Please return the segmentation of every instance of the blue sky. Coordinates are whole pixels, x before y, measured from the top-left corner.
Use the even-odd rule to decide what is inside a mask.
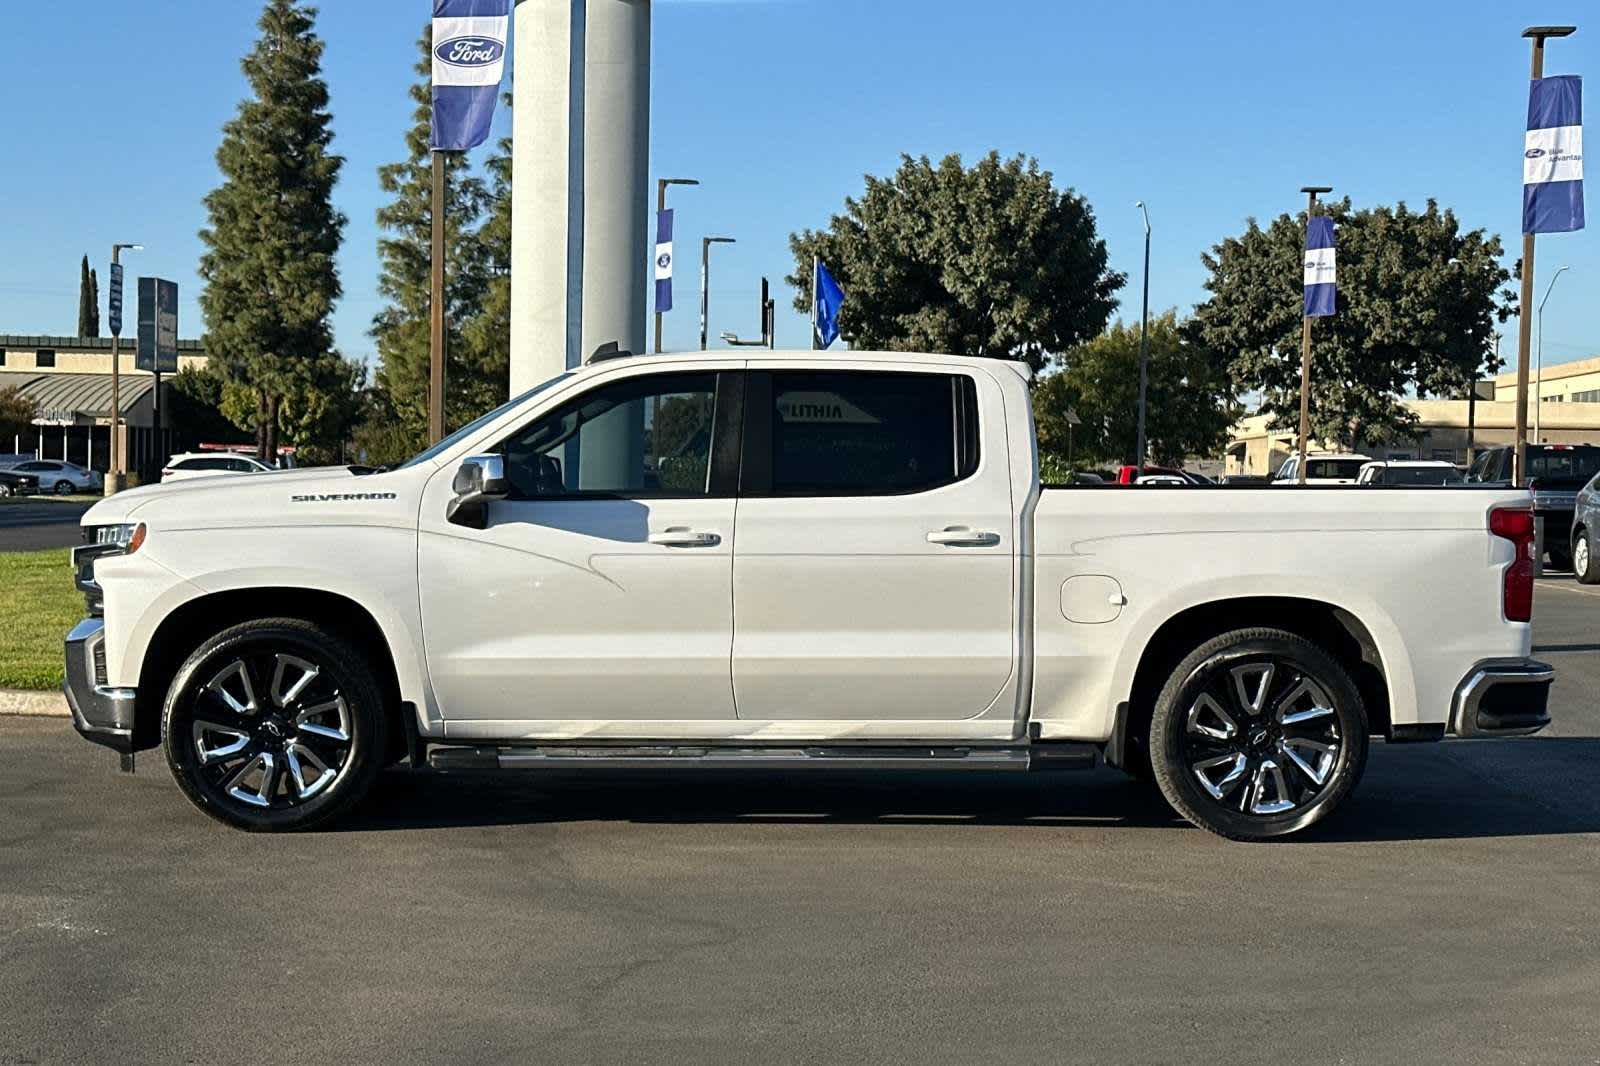
[[[1143,230],[1133,201],[1147,200],[1155,229],[1152,306],[1188,308],[1203,297],[1201,252],[1247,220],[1298,208],[1301,184],[1329,184],[1361,205],[1437,197],[1468,225],[1500,233],[1514,262],[1520,223],[1520,161],[1529,51],[1519,32],[1528,23],[1579,23],[1578,36],[1551,44],[1548,72],[1589,74],[1600,65],[1600,23],[1582,3],[1350,2],[1313,8],[1274,2],[1096,4],[1038,0],[656,0],[652,175],[697,176],[705,185],[675,194],[682,261],[702,233],[730,233],[741,243],[716,250],[711,329],[757,333],[756,288],[764,272],[776,283],[790,270],[787,234],[824,224],[869,173],[892,171],[900,153],[1029,153],[1091,201],[1116,268],[1130,274],[1122,313],[1136,315]],[[167,275],[183,286],[182,334],[199,335],[196,268],[219,131],[245,90],[237,60],[251,47],[259,5],[252,0],[80,0],[29,7],[22,39],[8,51],[5,165],[0,166],[0,333],[71,333],[75,325],[78,257],[86,251],[102,272],[113,240],[144,241],[128,272]],[[348,159],[336,199],[350,219],[341,266],[346,295],[336,316],[337,343],[348,356],[372,358],[367,326],[377,309],[377,167],[401,154],[416,36],[430,9],[426,0],[323,0],[321,16],[339,152]],[[1539,290],[1558,264],[1570,263],[1545,312],[1547,363],[1600,354],[1600,253],[1592,230],[1540,240]],[[679,310],[668,318],[668,346],[695,344],[694,270],[680,271]],[[807,330],[780,283],[779,343],[804,346]],[[1600,218],[1600,192],[1590,189],[1590,213]],[[1501,352],[1514,356],[1514,321]]]

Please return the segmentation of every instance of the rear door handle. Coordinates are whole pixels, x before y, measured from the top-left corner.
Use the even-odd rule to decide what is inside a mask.
[[[712,547],[720,544],[721,538],[719,534],[712,532],[697,531],[682,527],[673,527],[661,532],[648,534],[648,542],[652,544],[673,547]]]
[[[990,547],[998,545],[1001,540],[1000,534],[990,531],[978,531],[965,527],[949,527],[943,530],[929,532],[925,537],[930,544],[948,546],[971,547]]]

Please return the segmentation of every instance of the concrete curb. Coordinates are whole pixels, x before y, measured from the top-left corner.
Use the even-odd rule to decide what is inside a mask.
[[[58,691],[46,692],[0,689],[0,716],[51,717],[71,717],[64,694]]]

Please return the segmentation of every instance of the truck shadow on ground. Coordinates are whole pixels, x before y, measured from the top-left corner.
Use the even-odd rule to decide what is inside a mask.
[[[1196,832],[1174,814],[1153,788],[1105,769],[1089,773],[1010,774],[933,772],[575,771],[432,773],[399,770],[386,773],[363,806],[335,831],[385,831],[606,821],[673,824],[832,824],[892,826],[960,825],[1053,828],[1157,828]],[[1600,758],[1600,738],[1535,739],[1402,747],[1375,744],[1365,778],[1354,796],[1328,821],[1293,839],[1303,844],[1600,833],[1600,790],[1595,789]]]

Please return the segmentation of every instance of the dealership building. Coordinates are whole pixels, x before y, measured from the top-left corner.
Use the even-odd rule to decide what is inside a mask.
[[[15,387],[38,408],[31,431],[14,434],[11,440],[0,441],[0,451],[66,460],[104,472],[109,468],[112,395],[112,339],[17,335],[0,335],[0,391]],[[137,471],[160,465],[171,452],[178,435],[169,424],[158,434],[155,428],[155,376],[136,368],[132,340],[123,340],[119,360],[119,404],[125,429],[129,470]],[[200,341],[179,340],[179,368],[203,366],[207,359]],[[170,409],[170,378],[162,379],[162,401]]]
[[[1477,383],[1477,400],[1407,400],[1404,405],[1418,416],[1416,436],[1379,445],[1361,445],[1358,450],[1377,459],[1435,459],[1466,465],[1469,451],[1515,443],[1516,377],[1515,372]],[[1600,361],[1599,357],[1545,368],[1537,383],[1529,381],[1529,441],[1559,444],[1600,443]],[[1270,426],[1268,416],[1256,415],[1241,420],[1232,429],[1224,463],[1228,474],[1267,475],[1274,473],[1297,448],[1296,429]],[[1327,442],[1317,450],[1345,450]]]

